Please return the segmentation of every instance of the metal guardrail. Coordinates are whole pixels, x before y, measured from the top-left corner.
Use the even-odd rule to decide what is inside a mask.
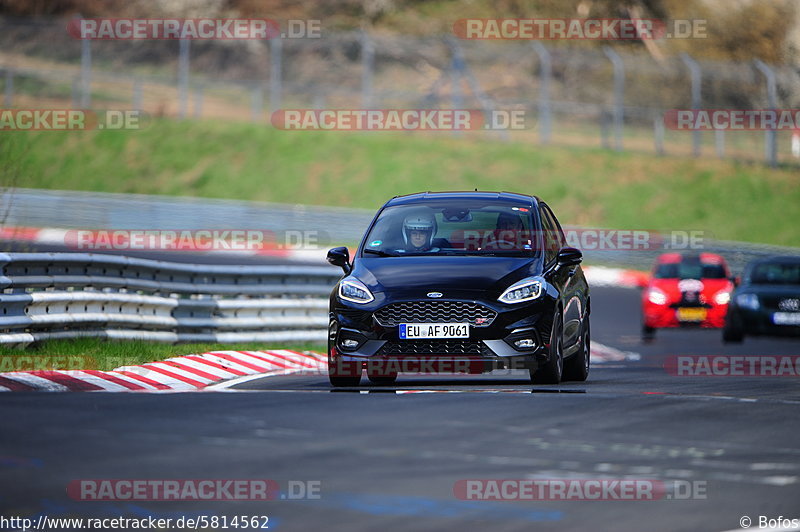
[[[166,342],[217,342],[222,343],[276,341],[322,341],[326,338],[327,316],[327,296],[341,274],[337,269],[321,266],[239,266],[183,264],[110,255],[70,253],[2,253],[0,259],[0,344],[24,344],[43,340],[86,336]]]
[[[141,230],[184,229],[267,229],[276,233],[283,231],[314,231],[319,237],[318,245],[354,244],[360,241],[374,214],[374,210],[308,205],[295,205],[212,199],[15,188],[0,190],[0,213],[6,226],[76,229]],[[723,254],[735,274],[739,274],[749,261],[775,255],[800,255],[800,248],[743,242],[723,241],[704,238],[700,251]],[[590,264],[649,270],[657,256],[667,249],[626,250],[620,249],[583,249],[586,262]],[[242,220],[247,220],[247,225],[243,227]]]
[[[282,204],[247,201],[149,195],[15,188],[0,188],[0,215],[4,226],[74,229],[112,229],[153,230],[176,229],[186,230],[207,229],[236,229],[269,230],[279,234],[285,231],[316,231],[322,246],[358,242],[374,216],[375,210],[296,204]]]

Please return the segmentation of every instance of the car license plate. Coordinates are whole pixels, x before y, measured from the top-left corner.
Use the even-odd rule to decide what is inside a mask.
[[[469,338],[469,323],[401,323],[399,326],[399,335],[400,339],[435,338],[441,339],[460,338]]]
[[[800,312],[777,312],[772,315],[774,325],[800,325]]]
[[[707,313],[706,308],[678,308],[677,313],[677,320],[684,322],[700,322],[706,319]]]

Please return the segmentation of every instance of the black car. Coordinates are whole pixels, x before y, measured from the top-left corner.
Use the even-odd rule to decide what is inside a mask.
[[[723,342],[741,342],[746,335],[800,336],[800,256],[764,258],[748,264],[739,285],[732,294],[723,331]]]
[[[392,198],[377,212],[351,262],[347,247],[330,249],[327,261],[344,269],[345,275],[331,292],[328,350],[330,383],[335,386],[357,386],[364,369],[373,383],[393,383],[400,371],[478,373],[501,369],[526,369],[534,383],[555,384],[563,380],[586,380],[590,362],[590,291],[580,265],[583,256],[578,249],[568,247],[561,226],[549,207],[536,196],[478,191],[422,193]]]

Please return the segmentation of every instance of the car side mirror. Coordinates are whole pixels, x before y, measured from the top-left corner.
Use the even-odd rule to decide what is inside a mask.
[[[326,258],[327,262],[335,266],[341,267],[344,271],[345,274],[349,274],[352,269],[350,262],[349,251],[347,247],[338,247],[328,250]]]
[[[730,278],[730,281],[733,283],[734,287],[738,287],[741,283],[741,277],[739,276],[735,276]]]
[[[582,253],[579,249],[571,247],[564,247],[558,252],[557,259],[557,264],[561,267],[567,267],[579,265],[582,261]]]

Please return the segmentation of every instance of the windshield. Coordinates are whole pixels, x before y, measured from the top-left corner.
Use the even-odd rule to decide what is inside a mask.
[[[489,203],[473,201],[437,202],[389,207],[384,209],[365,240],[363,256],[455,255],[493,255],[529,257],[536,255],[535,233],[532,229],[532,216],[530,208],[506,203]]]
[[[800,264],[794,263],[771,263],[767,264],[762,264],[755,266],[750,276],[750,283],[755,284],[788,285],[800,285]]]
[[[726,278],[726,273],[723,265],[694,262],[682,262],[680,263],[666,263],[658,265],[655,274],[655,278],[660,279],[722,279]]]

